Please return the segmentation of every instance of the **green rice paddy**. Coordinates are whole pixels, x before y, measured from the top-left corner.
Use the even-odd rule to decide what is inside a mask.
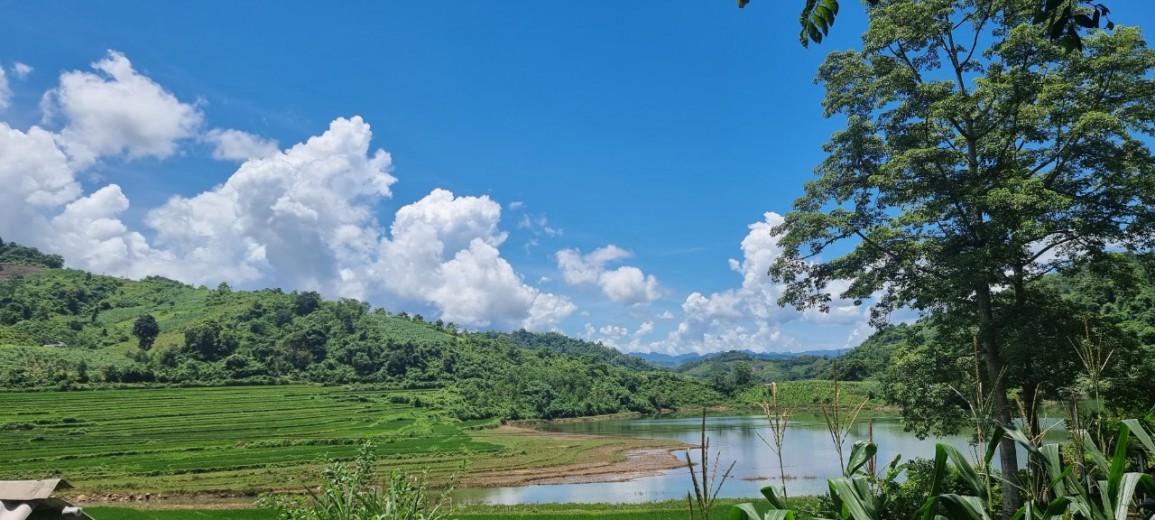
[[[474,440],[465,430],[485,423],[464,423],[444,418],[435,410],[411,405],[436,398],[430,391],[362,390],[298,385],[288,386],[109,390],[78,392],[0,393],[0,445],[5,447],[0,479],[62,477],[84,492],[222,493],[247,494],[280,489],[299,489],[316,480],[317,469],[325,458],[350,458],[363,438],[374,437],[383,466],[409,466],[449,473],[462,466],[465,456],[502,451],[502,445]]]

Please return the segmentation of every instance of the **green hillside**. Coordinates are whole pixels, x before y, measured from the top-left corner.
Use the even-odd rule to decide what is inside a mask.
[[[214,289],[191,286],[157,276],[135,281],[44,265],[35,270],[0,280],[0,383],[7,388],[88,388],[119,385],[203,385],[311,382],[330,384],[370,384],[390,388],[443,388],[451,391],[444,405],[459,418],[550,418],[632,411],[643,412],[695,404],[712,404],[722,399],[717,393],[682,376],[657,369],[604,347],[552,334],[535,334],[523,331],[510,334],[464,332],[451,324],[426,322],[418,315],[397,314],[354,300],[325,300],[316,292],[233,291],[225,283]],[[37,258],[35,250],[7,244],[8,250],[24,251],[23,258]]]

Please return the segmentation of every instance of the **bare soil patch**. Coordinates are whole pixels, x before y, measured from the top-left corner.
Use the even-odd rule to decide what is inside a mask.
[[[533,484],[553,484],[611,482],[620,482],[653,475],[684,466],[685,462],[678,459],[675,453],[685,448],[683,444],[665,440],[633,439],[592,435],[550,432],[511,426],[504,426],[498,429],[514,435],[530,435],[546,437],[561,442],[572,439],[577,447],[581,441],[596,440],[607,440],[618,441],[595,447],[582,454],[574,463],[560,466],[534,467],[512,470],[485,472],[466,475],[462,484],[469,487],[503,487]],[[563,443],[561,449],[567,448]]]

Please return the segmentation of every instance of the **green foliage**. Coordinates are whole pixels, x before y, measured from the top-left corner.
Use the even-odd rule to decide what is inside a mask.
[[[825,378],[829,375],[831,368],[831,358],[811,355],[787,356],[771,358],[738,351],[730,351],[686,363],[677,367],[676,371],[705,381],[713,388],[724,394],[731,395],[738,393],[752,384]]]
[[[1107,256],[1108,243],[1141,249],[1155,242],[1155,160],[1147,144],[1155,126],[1150,100],[1155,90],[1155,54],[1134,27],[1095,33],[1084,41],[1084,53],[1069,53],[1031,24],[1040,9],[1036,0],[887,1],[872,8],[861,51],[831,52],[817,75],[826,88],[825,113],[845,117],[846,125],[824,146],[827,156],[783,223],[773,230],[784,250],[771,267],[771,275],[786,286],[780,303],[823,310],[836,297],[854,301],[873,299],[875,322],[901,306],[938,316],[944,344],[963,350],[976,338],[982,388],[991,398],[991,419],[1008,424],[1014,411],[1006,390],[1021,388],[1030,426],[1037,422],[1038,384],[1074,367],[1070,356],[1048,357],[1066,352],[1057,340],[1065,327],[1055,320],[1070,308],[1038,282],[1047,272]],[[1004,439],[1003,472],[1012,484],[1016,481],[1014,444]],[[1004,515],[1018,508],[1017,488],[1011,485],[1005,494]],[[837,295],[830,292],[834,281],[850,281]],[[848,252],[829,258],[830,251]]]
[[[132,334],[138,338],[138,345],[143,350],[150,350],[160,332],[160,328],[154,317],[149,314],[143,314],[134,322]]]
[[[11,242],[5,242],[0,238],[0,264],[12,264],[30,266],[37,266],[49,268],[62,268],[64,260],[60,255],[42,253],[35,248],[24,246]]]
[[[1082,31],[1104,27],[1108,30],[1114,29],[1114,23],[1106,19],[1110,12],[1106,6],[1093,0],[1047,0],[1035,3],[1039,5],[1032,20],[1039,30],[1057,44],[1068,50],[1083,50],[1083,38]],[[803,47],[808,47],[810,42],[820,43],[834,23],[839,10],[839,0],[805,0],[799,18],[801,29],[799,40]],[[737,0],[738,8],[744,8],[751,0]],[[878,5],[880,0],[866,0],[870,6]]]
[[[817,408],[823,405],[833,404],[834,383],[828,379],[824,379],[781,382],[776,385],[781,406],[793,408]],[[858,382],[841,380],[838,384],[843,402],[856,404],[868,400],[875,400],[882,395],[881,385],[872,381]],[[765,386],[753,386],[742,390],[736,394],[735,402],[751,405],[765,401]]]
[[[216,289],[194,288],[159,276],[132,281],[59,268],[0,281],[0,344],[21,346],[0,348],[0,383],[9,388],[95,387],[125,383],[194,385],[306,381],[330,384],[367,383],[399,388],[444,388],[450,390],[441,405],[458,418],[554,418],[633,411],[646,413],[693,404],[718,404],[722,397],[699,384],[608,348],[550,333],[464,333],[452,324],[391,314],[355,300],[326,301],[315,292],[235,291],[223,283]]]
[[[841,520],[876,520],[900,518],[959,520],[986,520],[993,516],[1000,479],[986,470],[995,452],[993,442],[977,470],[955,447],[938,443],[933,465],[918,461],[899,466],[896,458],[882,479],[861,470],[875,452],[874,444],[859,441],[855,445],[843,477],[830,480],[829,508],[823,514]],[[1155,455],[1155,444],[1149,431],[1136,419],[1121,422],[1113,439],[1114,451],[1109,459],[1088,435],[1071,441],[1089,455],[1085,461],[1064,461],[1060,444],[1037,445],[1019,430],[1009,429],[1005,432],[1029,452],[1037,463],[1029,470],[1048,483],[1046,491],[1030,497],[1022,507],[1013,513],[1013,518],[1044,519],[1075,517],[1090,520],[1123,520],[1133,516],[1139,497],[1155,494],[1155,479],[1149,473],[1148,460]],[[735,520],[759,520],[784,516],[759,516],[748,503],[732,508],[731,518]],[[767,487],[762,490],[773,510],[785,511],[786,507],[774,494],[773,488]],[[899,484],[896,479],[903,469],[907,472],[907,481]]]
[[[490,332],[482,333],[487,337],[498,340],[503,340],[512,345],[532,350],[544,350],[573,357],[582,357],[589,356],[603,362],[631,370],[645,371],[652,370],[654,367],[639,358],[625,354],[613,348],[607,347],[599,343],[593,343],[565,336],[556,332],[540,333],[532,333],[521,329],[512,333]]]
[[[395,472],[389,473],[378,488],[375,482],[376,478],[374,445],[369,439],[361,444],[356,457],[351,462],[331,461],[323,471],[323,481],[317,490],[309,489],[307,497],[274,496],[263,501],[262,505],[277,510],[282,520],[439,520],[447,517],[439,511],[441,503],[431,505],[424,478],[411,477]]]

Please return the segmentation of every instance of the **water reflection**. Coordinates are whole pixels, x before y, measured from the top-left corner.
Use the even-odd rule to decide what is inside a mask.
[[[466,501],[499,504],[516,504],[558,502],[581,503],[632,503],[684,498],[690,487],[688,469],[682,468],[658,475],[625,482],[543,485],[501,488],[460,490],[457,499]],[[760,496],[760,487],[767,485],[781,485],[776,457],[759,436],[771,437],[764,415],[708,417],[707,430],[712,449],[720,450],[723,469],[735,460],[733,473],[720,492],[721,497],[755,498]],[[820,415],[798,413],[793,417],[786,432],[783,454],[787,492],[791,495],[824,494],[827,490],[826,480],[841,474],[841,467],[829,434]],[[700,439],[700,418],[643,418],[629,420],[597,421],[549,424],[544,429],[561,432],[671,439],[696,444]],[[877,460],[880,468],[901,454],[904,461],[914,457],[933,458],[935,443],[948,442],[968,454],[975,453],[968,436],[960,435],[922,440],[904,431],[898,416],[876,416],[872,418],[873,438],[879,447]],[[850,431],[844,455],[849,457],[849,448],[854,441],[868,439],[871,421],[863,418]],[[1052,435],[1062,435],[1061,424],[1052,429]]]

